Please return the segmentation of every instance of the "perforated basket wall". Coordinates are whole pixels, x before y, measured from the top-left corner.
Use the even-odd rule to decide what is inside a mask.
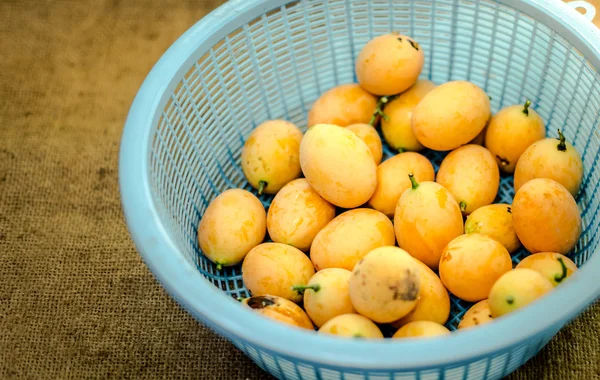
[[[308,109],[318,96],[334,86],[355,81],[354,60],[365,43],[377,35],[395,31],[412,36],[422,46],[426,59],[421,77],[439,84],[452,80],[469,80],[484,88],[492,99],[493,111],[529,100],[546,122],[548,135],[556,137],[559,128],[582,154],[585,168],[585,179],[577,201],[582,211],[584,231],[576,249],[569,255],[579,266],[586,262],[598,246],[599,200],[595,195],[600,179],[597,163],[600,145],[600,75],[584,55],[548,25],[499,2],[458,0],[414,1],[401,0],[369,1],[332,0],[326,1],[293,1],[286,5],[265,10],[263,15],[242,25],[215,43],[188,67],[184,68],[153,129],[149,161],[151,191],[162,224],[180,252],[203,276],[232,297],[247,296],[239,266],[227,268],[220,272],[200,252],[197,242],[198,223],[209,202],[225,189],[239,186],[253,191],[245,179],[240,166],[241,147],[252,129],[265,120],[280,118],[292,121],[305,130]],[[400,373],[346,372],[344,379],[432,378],[498,378],[512,371],[539,350],[561,326],[557,324],[533,340],[486,358],[474,358],[472,363],[456,367]],[[264,368],[279,377],[293,379],[340,379],[344,369],[322,369],[254,347],[232,337],[234,343]],[[470,304],[452,297],[452,314],[447,326],[453,330]],[[502,177],[497,201],[511,203],[514,193],[511,177]],[[444,154],[425,151],[426,155],[438,166]],[[260,198],[267,208],[272,197],[264,196]],[[514,263],[518,262],[526,252],[514,254]],[[385,159],[393,154],[386,146]]]

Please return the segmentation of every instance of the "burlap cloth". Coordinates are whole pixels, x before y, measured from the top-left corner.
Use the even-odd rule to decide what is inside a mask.
[[[122,217],[117,182],[118,147],[127,110],[145,75],[161,54],[180,34],[222,1],[169,0],[0,1],[0,379],[162,378],[171,379],[270,379],[232,345],[194,321],[171,300],[153,278],[134,249]],[[600,379],[600,303],[558,334],[545,350],[514,375],[513,379]]]

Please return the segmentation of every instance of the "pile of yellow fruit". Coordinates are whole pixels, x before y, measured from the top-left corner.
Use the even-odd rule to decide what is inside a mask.
[[[242,264],[243,283],[252,296],[241,301],[243,305],[263,315],[294,326],[347,337],[382,338],[381,324],[389,324],[398,329],[393,338],[442,335],[451,333],[445,326],[450,314],[450,293],[463,300],[475,303],[462,318],[459,328],[481,325],[527,305],[553,289],[578,269],[565,255],[575,247],[583,227],[575,197],[583,180],[583,165],[580,155],[559,131],[559,138],[547,138],[543,121],[529,103],[507,107],[492,115],[489,96],[478,86],[466,81],[453,81],[437,86],[429,81],[418,79],[424,64],[423,48],[412,38],[395,32],[374,38],[365,45],[355,64],[358,84],[346,84],[330,89],[318,98],[308,113],[308,128],[304,135],[296,125],[284,120],[269,120],[258,126],[246,140],[241,157],[244,175],[258,194],[275,194],[267,212],[256,195],[243,189],[228,189],[215,198],[205,211],[197,232],[202,253],[218,267]],[[501,173],[514,174],[515,197],[512,204],[492,204],[497,197]],[[419,152],[425,149],[448,152],[436,173],[431,162]],[[514,270],[511,257],[522,245],[530,254]],[[383,152],[378,126],[387,145],[399,153],[381,163]],[[265,242],[266,231],[273,242]]]

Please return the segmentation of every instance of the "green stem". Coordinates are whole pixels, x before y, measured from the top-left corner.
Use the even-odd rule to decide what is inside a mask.
[[[564,152],[567,150],[566,143],[566,139],[564,135],[562,133],[560,129],[558,129],[558,134],[559,136],[558,141],[559,139],[559,144],[557,145],[557,149],[560,151]]]
[[[402,153],[406,152],[406,149],[402,148],[399,148],[397,149],[398,153]]]
[[[414,190],[418,188],[419,184],[418,183],[414,177],[413,173],[409,173],[408,175],[412,185],[412,189]]]
[[[460,208],[460,210],[464,212],[465,210],[466,212],[467,204],[463,201],[462,200],[459,204]]]
[[[261,181],[263,180],[259,181],[258,195],[262,195],[264,191],[268,184],[266,181]]]
[[[300,294],[304,294],[305,291],[309,289],[311,289],[316,292],[318,292],[321,288],[319,284],[314,284],[316,285],[296,285],[292,286],[292,289]]]
[[[560,262],[562,269],[562,274],[560,275],[556,275],[554,276],[554,280],[558,283],[562,282],[567,276],[567,268],[562,259],[563,258],[558,258],[559,263]]]
[[[389,121],[389,118],[383,111],[384,106],[388,103],[396,99],[399,95],[397,94],[398,95],[383,96],[378,99],[377,105],[375,110],[371,118],[370,123],[371,126],[375,126],[376,121],[378,116],[381,116],[385,121]]]
[[[222,264],[217,262],[216,265],[216,267],[217,271],[221,271],[223,268]]]
[[[524,103],[524,108],[522,112],[527,116],[529,116],[529,108],[531,104],[531,102],[530,100],[526,100],[525,105]]]

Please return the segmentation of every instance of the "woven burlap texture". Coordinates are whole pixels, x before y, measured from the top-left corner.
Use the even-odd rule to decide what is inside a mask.
[[[102,0],[0,1],[0,202],[0,379],[271,379],[232,345],[195,321],[165,294],[144,265],[131,242],[121,212],[117,176],[118,148],[126,113],[139,86],[155,61],[178,36],[222,1],[175,0],[137,1]],[[568,326],[534,359],[513,375],[513,379],[600,379],[599,304]]]

